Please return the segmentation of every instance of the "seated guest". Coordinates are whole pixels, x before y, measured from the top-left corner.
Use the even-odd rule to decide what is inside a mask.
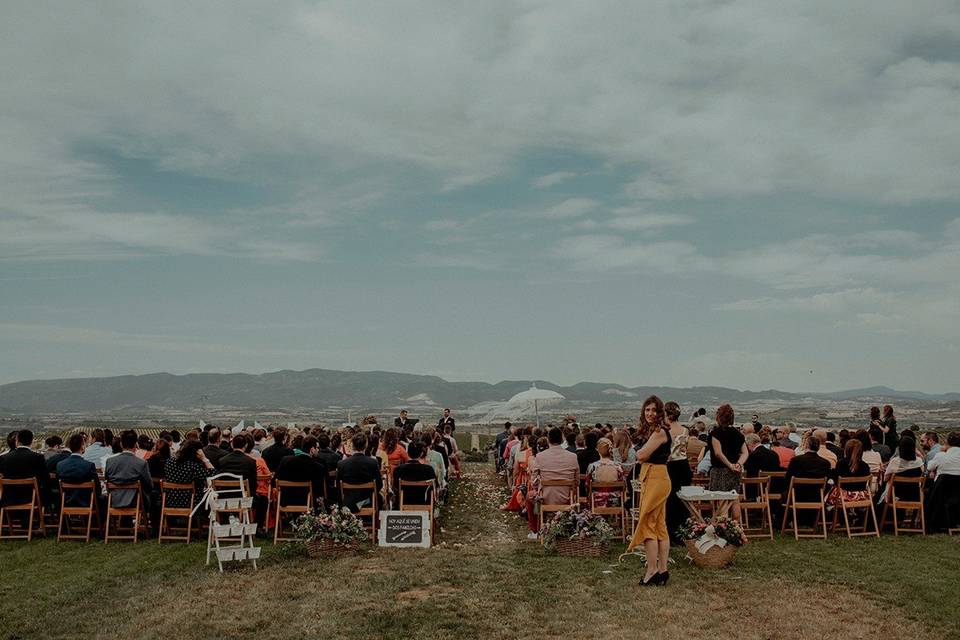
[[[436,474],[433,467],[426,460],[426,450],[421,441],[413,440],[408,447],[409,460],[397,466],[394,471],[393,484],[399,499],[400,481],[420,482],[430,480],[436,482]],[[411,488],[404,491],[403,500],[405,504],[429,504],[430,491],[434,491],[432,486],[425,489],[419,488]]]
[[[932,478],[947,475],[960,476],[960,431],[953,431],[947,437],[946,448],[939,451],[931,461],[928,470]]]
[[[575,486],[579,484],[579,463],[577,455],[568,451],[563,448],[563,433],[559,428],[553,427],[547,433],[549,448],[535,456],[528,470],[531,486],[527,494],[528,540],[534,540],[538,538],[539,525],[538,516],[534,508],[535,499],[539,498],[542,504],[552,505],[565,504],[571,500],[570,489],[563,487],[540,487],[543,480],[572,482]]]
[[[434,449],[433,444],[436,438],[436,434],[433,429],[426,429],[422,435],[421,442],[424,446],[426,451],[426,460],[434,469],[436,475],[438,488],[441,492],[447,486],[447,467],[443,455],[438,451]]]
[[[281,461],[276,473],[276,481],[307,482],[311,483],[314,502],[323,498],[324,487],[327,477],[327,469],[322,460],[315,457],[319,449],[317,438],[313,436],[305,436],[300,443],[300,453],[288,456]],[[305,491],[297,489],[284,489],[282,505],[295,504],[303,504],[306,499]]]
[[[753,478],[760,477],[760,471],[771,471],[776,472],[781,470],[780,461],[780,457],[773,451],[762,445],[761,437],[756,434],[749,434],[745,436],[745,441],[749,454],[744,465],[745,477]],[[757,495],[750,495],[748,492],[747,499],[754,499]],[[755,487],[749,487],[751,493],[755,493]]]
[[[218,428],[214,427],[207,432],[207,444],[204,448],[204,453],[206,457],[215,467],[219,468],[220,459],[227,455],[228,452],[221,447],[221,440],[222,436],[221,432]]]
[[[139,483],[142,497],[142,504],[147,514],[150,512],[150,501],[153,485],[148,465],[146,461],[136,455],[138,449],[136,432],[132,430],[126,430],[120,433],[119,439],[122,450],[119,454],[113,455],[106,460],[104,467],[105,480],[109,483],[116,484],[124,484]],[[112,492],[111,505],[116,508],[129,508],[135,506],[137,494],[135,490],[123,489]]]
[[[614,460],[612,455],[613,445],[609,439],[604,437],[599,439],[597,443],[597,450],[601,458],[587,466],[587,476],[591,482],[609,483],[614,482],[623,482],[625,476],[622,466]],[[607,489],[597,490],[590,489],[594,505],[601,507],[614,506],[621,506],[610,501],[611,496],[619,498],[620,491]]]
[[[826,440],[823,442],[827,450],[834,454],[834,457],[838,460],[843,457],[843,447],[836,445],[836,434],[833,432],[824,430]]]
[[[862,452],[861,457],[862,461],[868,465],[871,474],[877,474],[881,469],[883,465],[883,460],[881,454],[873,449],[871,439],[866,429],[859,429],[853,435],[851,439],[856,439],[861,442],[862,448]]]
[[[106,432],[102,429],[96,428],[91,432],[90,437],[91,441],[86,447],[83,455],[85,459],[95,464],[97,469],[102,470],[105,458],[112,454],[112,433],[108,441]]]
[[[328,501],[332,503],[339,503],[339,497],[336,491],[336,477],[331,478],[329,472],[336,470],[339,462],[343,456],[331,446],[331,437],[325,432],[321,432],[316,436],[319,448],[316,456],[324,465],[329,475],[326,480]]]
[[[376,482],[376,495],[379,496],[383,486],[383,482],[380,470],[381,463],[376,457],[367,454],[368,438],[364,432],[359,431],[352,437],[351,442],[354,453],[340,461],[337,466],[337,478],[340,483],[359,485]],[[364,490],[342,489],[344,506],[354,512],[361,508],[369,506],[369,491]]]
[[[796,449],[798,445],[791,436],[791,428],[787,426],[782,426],[777,428],[776,433],[776,442],[782,447],[792,449]]]
[[[884,471],[884,479],[888,480],[893,474],[914,476],[922,474],[923,466],[923,458],[917,455],[915,438],[905,433],[900,437],[896,455],[892,457]]]
[[[271,472],[276,472],[280,464],[283,459],[294,454],[294,450],[287,445],[289,437],[289,431],[284,427],[277,427],[272,431],[273,444],[261,450],[262,456]]]
[[[586,495],[586,488],[587,470],[590,464],[599,460],[600,456],[597,448],[597,444],[600,438],[600,431],[590,429],[584,435],[584,447],[576,452],[577,457],[580,481],[580,495]]]
[[[812,436],[820,441],[820,447],[818,451],[818,454],[830,463],[831,469],[835,469],[838,462],[838,457],[828,446],[828,432],[823,429],[815,429]]]
[[[925,432],[920,439],[920,443],[922,450],[926,452],[924,456],[924,460],[925,466],[929,468],[929,466],[936,454],[940,452],[942,448],[939,442],[939,436],[934,432]]]
[[[0,458],[0,474],[6,479],[25,479],[36,478],[40,504],[47,504],[49,499],[49,472],[43,455],[30,449],[34,438],[31,430],[25,429],[17,433],[16,447]],[[10,486],[4,488],[0,500],[0,504],[5,506],[30,503],[32,488],[23,486]]]
[[[246,485],[246,495],[252,497],[255,519],[259,530],[263,532],[263,526],[266,521],[266,516],[268,508],[268,498],[257,491],[258,485],[258,461],[247,454],[248,443],[251,439],[246,435],[238,434],[231,439],[231,451],[220,458],[218,470],[221,473],[228,473],[242,477]]]
[[[843,457],[838,463],[835,474],[837,478],[860,477],[866,477],[871,476],[871,471],[869,465],[863,461],[863,444],[858,438],[850,438],[847,442]],[[849,491],[865,491],[867,487],[865,482],[852,485],[845,485],[845,489]]]
[[[868,433],[871,443],[871,449],[876,452],[879,453],[884,464],[886,464],[892,457],[892,449],[884,443],[884,435],[880,427],[874,425],[869,428]]]
[[[897,454],[891,458],[884,471],[884,480],[886,484],[878,501],[883,502],[887,500],[890,486],[888,481],[895,475],[909,477],[915,477],[920,476],[924,473],[923,458],[917,454],[915,437],[908,432],[904,432],[900,437],[897,448]],[[897,499],[912,500],[917,498],[916,492],[913,488],[897,487]]]
[[[165,466],[171,455],[170,443],[166,440],[161,438],[156,441],[153,451],[147,461],[151,477],[155,479],[163,479],[165,472]]]
[[[790,462],[786,471],[785,484],[787,490],[784,494],[784,502],[786,502],[790,484],[793,478],[827,478],[831,472],[830,463],[818,454],[821,444],[819,438],[811,437],[807,440],[805,452],[794,457]],[[795,491],[796,500],[800,502],[810,502],[819,500],[819,495],[814,487],[798,487]]]
[[[95,465],[83,458],[84,446],[83,434],[75,433],[68,440],[68,449],[70,453],[66,459],[60,461],[56,467],[56,475],[62,483],[78,484],[93,482],[95,487],[94,496],[101,496],[100,484]],[[69,490],[64,492],[64,504],[68,507],[87,507],[90,503],[90,492],[83,490]]]
[[[58,462],[70,456],[71,452],[63,447],[63,440],[59,435],[54,435],[47,438],[45,441],[47,448],[43,455],[45,459],[47,466],[49,472],[53,473]]]
[[[188,438],[184,440],[175,456],[171,456],[165,463],[164,472],[164,478],[167,482],[177,484],[193,484],[195,489],[194,496],[194,504],[190,504],[190,496],[189,492],[182,490],[167,491],[167,505],[172,508],[191,508],[200,501],[206,488],[206,478],[216,474],[216,470],[212,463],[206,458],[199,438]]]
[[[400,464],[407,462],[410,458],[407,451],[400,443],[401,431],[395,427],[386,431],[381,443],[381,447],[386,455],[389,467],[389,473],[391,477],[395,468]]]
[[[244,453],[255,462],[257,474],[257,485],[253,492],[269,500],[271,485],[270,471],[260,452],[255,451],[255,439],[249,434],[244,434],[246,441],[244,448]]]
[[[256,462],[245,453],[246,437],[238,434],[231,439],[231,451],[221,456],[216,466],[219,472],[240,476],[246,482],[248,496],[252,494],[257,484],[257,477]]]

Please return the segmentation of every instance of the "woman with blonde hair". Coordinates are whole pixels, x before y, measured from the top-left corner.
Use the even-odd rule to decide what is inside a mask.
[[[630,478],[633,476],[637,461],[636,454],[629,432],[624,429],[619,429],[613,433],[612,440],[613,448],[611,452],[613,461],[619,464],[623,470],[624,478]]]
[[[672,443],[667,465],[668,474],[671,482],[671,492],[667,504],[667,520],[668,530],[672,538],[676,537],[677,530],[686,520],[689,515],[687,509],[677,495],[680,488],[692,484],[692,473],[687,455],[688,431],[679,421],[681,409],[678,403],[670,401],[664,404],[667,427],[670,432]]]
[[[637,458],[642,464],[639,477],[641,483],[638,522],[627,552],[643,543],[646,554],[646,572],[640,584],[644,586],[665,585],[669,579],[668,564],[670,542],[666,524],[666,504],[671,488],[667,467],[672,441],[670,433],[664,422],[664,403],[654,394],[645,400],[641,409],[639,430],[645,439],[645,443],[638,453]]]
[[[589,464],[587,470],[587,476],[590,482],[608,483],[613,482],[622,482],[625,474],[620,464],[612,458],[613,444],[610,439],[604,437],[597,442],[597,450],[601,458]],[[610,496],[619,495],[619,491],[607,489],[590,491],[593,497],[593,504],[600,507],[615,506],[621,506],[618,504],[611,504]]]

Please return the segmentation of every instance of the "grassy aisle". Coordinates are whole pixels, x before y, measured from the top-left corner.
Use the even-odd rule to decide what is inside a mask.
[[[507,494],[487,465],[471,464],[455,488],[442,522],[443,533],[434,550],[373,549],[355,558],[313,561],[295,550],[266,545],[260,571],[232,570],[222,575],[203,565],[204,545],[113,544],[0,543],[0,638],[83,637],[201,638],[216,635],[264,640],[276,638],[539,638],[587,636],[715,639],[718,634],[750,638],[804,638],[841,632],[845,638],[908,637],[960,637],[955,613],[960,607],[955,582],[960,572],[960,541],[940,537],[795,543],[791,540],[752,543],[739,552],[735,568],[713,574],[688,567],[679,549],[669,588],[643,589],[635,586],[642,570],[635,558],[616,566],[616,552],[606,559],[558,558],[525,541],[522,520],[498,510]]]

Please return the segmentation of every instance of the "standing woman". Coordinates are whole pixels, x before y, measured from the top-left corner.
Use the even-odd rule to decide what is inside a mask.
[[[734,412],[730,404],[723,404],[717,410],[716,415],[717,427],[711,432],[708,443],[710,450],[712,464],[709,477],[709,491],[731,491],[739,489],[744,464],[749,454],[744,437],[739,430],[733,427],[734,419]],[[740,521],[739,500],[734,500],[731,511],[733,519]]]
[[[884,434],[884,442],[890,449],[891,453],[895,452],[899,443],[899,439],[897,431],[897,423],[892,405],[884,405],[883,410],[883,416],[880,425],[881,430]]]
[[[692,481],[692,473],[687,456],[688,430],[678,421],[682,410],[677,403],[671,401],[664,405],[667,426],[671,437],[672,443],[667,465],[667,469],[671,484],[671,491],[667,504],[667,525],[671,538],[675,538],[677,529],[685,522],[688,516],[688,512],[681,500],[676,495],[682,486],[690,485]]]
[[[670,542],[666,524],[666,505],[671,488],[667,464],[671,449],[671,435],[664,422],[664,404],[655,394],[643,402],[640,418],[640,432],[646,440],[636,456],[642,464],[639,477],[641,483],[638,522],[627,551],[644,544],[647,564],[642,586],[665,585],[669,579],[668,564]]]

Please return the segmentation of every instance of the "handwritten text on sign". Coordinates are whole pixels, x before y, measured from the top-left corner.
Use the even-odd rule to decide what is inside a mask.
[[[385,511],[380,513],[379,546],[420,547],[430,547],[430,525],[428,513],[422,512]]]

